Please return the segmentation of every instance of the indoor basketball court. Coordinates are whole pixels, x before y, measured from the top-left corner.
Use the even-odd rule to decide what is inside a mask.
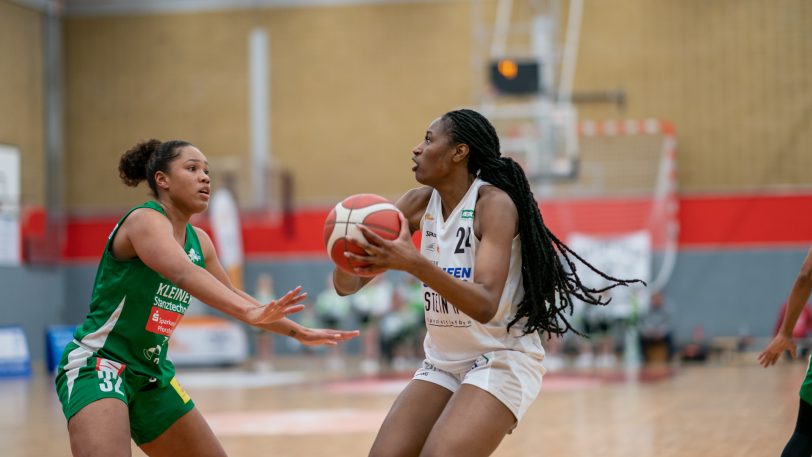
[[[119,159],[134,143],[153,138],[186,140],[206,155],[207,209],[188,220],[210,236],[227,279],[263,304],[301,285],[308,294],[305,309],[289,317],[303,327],[361,331],[336,347],[306,346],[289,332],[262,332],[203,303],[181,288],[161,283],[146,329],[169,338],[129,350],[143,364],[171,360],[177,368],[178,395],[189,394],[229,456],[367,456],[387,413],[422,363],[428,309],[455,305],[402,271],[388,271],[350,297],[335,292],[333,269],[352,270],[345,252],[364,252],[347,238],[362,236],[360,222],[388,241],[399,236],[400,210],[391,204],[419,183],[416,157],[434,120],[450,111],[469,107],[485,116],[498,134],[501,154],[522,166],[546,227],[601,275],[572,256],[563,264],[608,305],[597,307],[577,298],[564,316],[575,331],[558,338],[540,337],[546,352],[541,392],[515,430],[505,437],[492,456],[675,457],[779,456],[793,433],[812,344],[812,309],[808,304],[793,334],[800,356],[763,369],[756,359],[777,332],[812,236],[812,5],[808,0],[611,0],[0,0],[0,367],[0,456],[70,457],[70,440],[53,377],[60,358],[87,314],[106,241],[126,210],[153,198],[146,187],[122,186]],[[470,270],[434,264],[458,279],[470,281]],[[183,249],[190,262],[201,262],[202,248]],[[645,281],[611,289],[615,277]],[[471,246],[463,229],[454,253]],[[145,454],[132,442],[132,455]]]
[[[670,372],[639,373],[630,377],[627,373],[611,371],[554,372],[545,376],[541,394],[517,429],[505,438],[494,456],[556,455],[622,457],[626,456],[657,457],[779,455],[793,427],[797,405],[797,390],[806,368],[804,362],[784,363],[768,371],[755,364],[755,353],[734,361],[713,361],[710,365],[673,367]],[[405,374],[365,377],[349,364],[347,372],[338,374],[323,371],[321,359],[288,359],[273,373],[257,373],[250,369],[222,371],[180,370],[178,377],[231,455],[248,457],[312,455],[327,452],[339,456],[366,455],[392,401],[409,380]],[[39,373],[31,380],[4,380],[0,385],[0,397],[6,407],[0,417],[0,438],[4,444],[4,456],[70,456],[67,433],[59,404],[48,376]],[[135,446],[132,455],[143,455]]]

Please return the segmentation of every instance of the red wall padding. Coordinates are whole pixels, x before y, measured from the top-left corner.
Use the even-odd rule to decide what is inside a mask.
[[[680,248],[764,247],[808,244],[812,239],[812,194],[795,195],[763,195],[685,196],[679,198]],[[321,229],[330,208],[326,208],[300,210],[289,216],[272,218],[266,215],[245,215],[243,222],[244,251],[249,258],[274,257],[325,257]],[[639,226],[641,213],[648,203],[637,200],[594,200],[542,202],[541,207],[546,223],[563,239],[574,226],[582,229],[592,227],[595,232],[608,234],[632,230]],[[61,258],[66,261],[86,261],[98,258],[109,233],[120,216],[106,217],[72,217],[67,221],[66,236]],[[23,239],[34,239],[41,234],[42,209],[28,211],[23,224]],[[208,229],[207,221],[202,217],[196,220],[204,229]]]

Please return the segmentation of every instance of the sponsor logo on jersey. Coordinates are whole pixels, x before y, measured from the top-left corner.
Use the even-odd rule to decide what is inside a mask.
[[[473,364],[471,368],[472,369],[474,369],[480,367],[487,366],[492,361],[487,356],[483,354],[483,355],[476,359]]]
[[[182,316],[182,314],[158,307],[159,306],[153,306],[150,312],[150,316],[147,322],[146,329],[149,332],[166,336],[170,336],[179,322]]]
[[[444,327],[467,328],[472,326],[471,319],[457,308],[441,295],[431,289],[425,284],[422,285],[429,290],[424,290],[423,298],[426,317],[425,321],[427,325],[435,327]],[[439,267],[444,271],[450,275],[465,281],[470,280],[472,268],[456,267]]]
[[[155,305],[168,310],[176,312],[185,312],[185,307],[175,303],[169,303],[163,300],[157,299],[161,297],[188,305],[191,300],[191,296],[188,292],[169,283],[160,283],[155,293],[156,296]]]
[[[435,220],[433,216],[429,213],[426,213],[425,215],[425,219],[428,221],[433,221]]]
[[[146,359],[155,363],[156,365],[160,360],[160,356],[162,349],[160,344],[153,347],[148,348],[143,350],[143,354]]]
[[[467,328],[472,326],[471,320],[465,316],[461,318],[444,318],[430,317],[426,316],[426,325],[434,327],[444,327],[463,328]]]
[[[426,291],[424,294],[424,308],[426,312],[431,312],[441,314],[447,314],[452,313],[455,315],[459,315],[461,311],[448,302],[449,301],[434,291]]]
[[[461,213],[461,219],[473,219],[474,215],[474,210],[472,209],[463,209]]]
[[[436,238],[437,236],[434,232],[427,230],[426,229],[425,236],[428,237],[432,237]]]
[[[472,268],[470,267],[441,267],[441,269],[450,275],[456,278],[464,280],[470,280]]]
[[[197,262],[201,260],[202,258],[195,250],[194,248],[190,248],[188,255],[189,259],[193,262]]]

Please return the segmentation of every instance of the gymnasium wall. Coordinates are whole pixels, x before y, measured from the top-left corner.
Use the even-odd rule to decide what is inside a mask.
[[[678,133],[680,187],[683,192],[731,191],[794,187],[812,188],[812,69],[812,2],[804,0],[677,0],[659,1],[637,0],[590,0],[585,3],[575,84],[575,91],[624,90],[628,99],[623,112],[611,104],[579,105],[581,119],[632,118],[658,117],[673,121]]]
[[[465,2],[421,3],[262,9],[204,13],[116,17],[69,17],[65,19],[66,105],[66,149],[69,157],[68,208],[77,211],[101,211],[121,208],[143,199],[145,190],[128,190],[120,183],[116,169],[119,155],[140,138],[184,138],[196,144],[207,154],[216,174],[218,165],[237,173],[241,199],[250,206],[248,71],[248,35],[258,26],[268,30],[270,45],[270,133],[273,161],[294,173],[297,204],[329,200],[365,189],[393,197],[412,186],[410,150],[422,137],[429,122],[448,109],[471,103],[469,13]]]
[[[759,337],[772,335],[780,303],[785,299],[806,253],[806,249],[792,246],[783,248],[731,249],[722,250],[690,249],[681,251],[671,281],[663,292],[674,313],[674,325],[678,341],[688,340],[694,327],[702,325],[708,338],[719,336],[735,336],[743,332]],[[0,324],[20,324],[26,329],[33,360],[44,360],[44,332],[47,325],[78,324],[86,315],[96,269],[96,262],[69,263],[62,270],[0,267],[0,281],[5,289]],[[332,265],[322,258],[256,258],[248,262],[245,271],[246,290],[251,293],[259,273],[268,272],[274,277],[277,291],[285,291],[301,283],[313,296],[324,287],[324,278]]]
[[[759,337],[771,336],[777,318],[779,305],[784,301],[806,253],[806,249],[794,247],[775,249],[728,249],[722,252],[702,249],[682,250],[673,275],[664,292],[668,304],[674,312],[673,318],[676,336],[680,343],[689,340],[693,329],[699,325],[703,326],[707,339],[719,336],[736,336],[743,333]],[[245,281],[247,291],[251,293],[259,273],[270,273],[274,278],[277,292],[283,292],[301,284],[313,296],[323,289],[325,276],[331,271],[331,262],[318,258],[293,258],[255,259],[246,264]],[[58,317],[64,322],[79,323],[86,315],[95,271],[95,264],[74,264],[67,268],[66,289],[66,302]],[[41,324],[31,326],[29,339],[38,338],[41,333]],[[40,341],[33,341],[31,345],[40,346]]]
[[[261,213],[245,214],[249,257],[245,278],[249,289],[260,270],[272,272],[280,290],[302,282],[315,293],[330,265],[318,250],[318,230],[329,204],[350,193],[370,191],[393,197],[414,185],[409,162],[410,151],[432,119],[448,109],[476,103],[470,2],[450,1],[122,16],[65,17],[64,21],[66,201],[70,213],[60,266],[0,268],[0,287],[8,291],[2,300],[0,323],[24,323],[35,358],[42,358],[42,332],[45,325],[79,322],[86,312],[98,255],[108,232],[123,209],[146,198],[146,188],[128,189],[117,179],[117,157],[138,139],[183,137],[199,145],[212,161],[215,182],[224,171],[238,173],[240,200],[250,205],[249,174],[248,35],[254,27],[265,27],[270,35],[271,135],[273,160],[293,173],[296,185],[293,238],[287,238],[278,220]],[[748,331],[760,337],[771,333],[779,303],[785,298],[812,238],[811,132],[812,106],[812,4],[803,0],[661,0],[591,0],[585,4],[575,85],[576,91],[624,90],[627,100],[623,109],[611,104],[579,104],[581,119],[665,118],[677,128],[682,233],[677,267],[664,293],[677,311],[677,335],[686,339],[695,325],[703,324],[709,337]],[[4,0],[0,2],[0,142],[20,145],[23,155],[23,197],[29,206],[43,203],[42,23],[39,14]],[[494,2],[485,0],[485,15],[492,15]]]
[[[21,197],[23,202],[29,205],[43,205],[45,192],[43,176],[45,163],[44,155],[43,71],[43,24],[38,12],[4,1],[0,0],[0,143],[18,147],[21,155]]]
[[[680,248],[673,274],[664,292],[668,302],[673,307],[676,332],[679,340],[686,340],[695,326],[702,325],[708,337],[738,335],[741,331],[763,337],[772,333],[779,304],[785,299],[808,248],[812,195],[760,194],[728,196],[688,196],[680,198]],[[68,224],[68,234],[60,268],[32,267],[0,269],[0,284],[7,292],[4,298],[0,323],[25,324],[34,357],[41,357],[42,335],[46,325],[79,323],[86,315],[96,268],[107,234],[116,222],[116,218],[98,217]],[[289,220],[294,230],[289,231],[277,220],[258,215],[248,216],[243,220],[243,234],[247,255],[245,274],[246,290],[251,294],[258,275],[264,271],[273,275],[278,292],[302,284],[313,296],[324,287],[324,279],[331,266],[321,244],[321,225],[329,208],[300,210]],[[541,202],[547,224],[563,239],[567,236],[559,202]],[[207,229],[207,219],[200,218],[195,223]],[[586,202],[580,202],[586,210],[595,209]]]
[[[119,184],[115,170],[117,156],[137,139],[183,137],[196,143],[208,154],[215,169],[238,173],[243,202],[250,205],[247,163],[249,144],[247,39],[253,27],[267,28],[270,38],[271,142],[274,161],[294,174],[298,204],[321,203],[355,192],[372,190],[393,197],[413,185],[407,156],[428,123],[438,114],[455,107],[475,104],[476,76],[472,69],[474,39],[471,3],[454,1],[288,8],[104,17],[66,17],[64,29],[66,77],[66,148],[68,160],[68,207],[77,212],[118,210],[142,199],[144,190],[131,191]],[[585,3],[575,84],[575,91],[623,90],[627,97],[624,108],[603,102],[578,105],[581,119],[665,118],[673,122],[678,130],[680,185],[683,192],[734,191],[770,188],[811,188],[812,147],[812,58],[812,4],[805,1],[674,0],[654,2],[642,0],[596,0]],[[484,25],[489,26],[495,2],[483,2]],[[564,1],[560,31],[563,35],[567,6]]]

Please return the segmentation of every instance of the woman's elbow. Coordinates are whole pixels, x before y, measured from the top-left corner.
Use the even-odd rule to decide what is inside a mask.
[[[182,289],[187,289],[194,272],[194,268],[197,265],[191,264],[191,267],[183,267],[172,270],[174,271],[167,272],[164,276],[171,282],[176,286]]]
[[[796,279],[796,285],[808,288],[812,287],[812,266],[803,268],[799,273]]]
[[[486,324],[492,320],[496,314],[498,307],[498,303],[494,304],[490,304],[480,309],[471,317],[481,324]]]

